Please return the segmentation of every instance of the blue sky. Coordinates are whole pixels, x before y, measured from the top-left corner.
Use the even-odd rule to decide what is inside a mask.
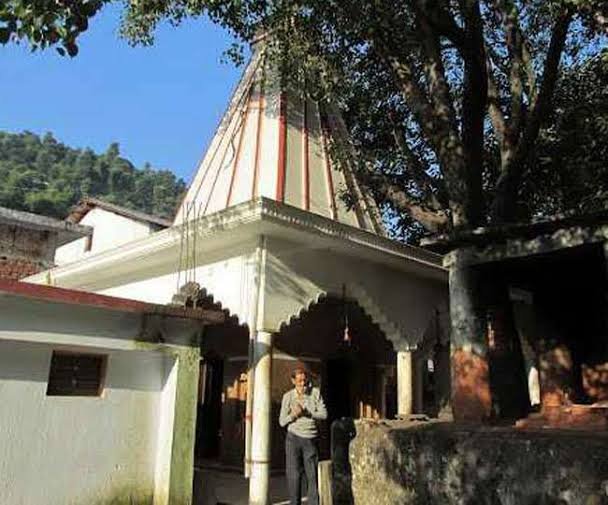
[[[73,147],[90,147],[102,153],[112,141],[119,141],[122,155],[141,167],[147,160],[156,168],[170,169],[189,182],[222,114],[241,70],[230,63],[221,63],[222,53],[232,41],[227,33],[206,20],[190,21],[177,28],[166,26],[159,29],[154,46],[133,48],[117,36],[120,11],[116,8],[106,8],[93,21],[89,29],[80,39],[80,52],[75,59],[60,57],[54,49],[32,53],[23,45],[0,46],[0,130],[16,132],[27,130],[37,133],[52,132],[57,139]]]

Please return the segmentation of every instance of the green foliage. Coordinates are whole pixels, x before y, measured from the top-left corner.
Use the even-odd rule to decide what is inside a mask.
[[[11,41],[26,41],[33,50],[54,46],[61,55],[67,54],[72,57],[78,53],[77,39],[80,34],[87,30],[89,19],[93,17],[108,0],[3,0],[0,4],[0,44],[5,44]]]
[[[588,213],[608,208],[608,100],[608,49],[594,57],[574,66],[562,75],[556,87],[553,110],[547,121],[547,126],[541,133],[537,147],[530,161],[536,168],[536,177],[526,180],[522,189],[520,207],[532,215],[550,215],[564,213]]]
[[[90,149],[74,149],[58,142],[49,132],[42,137],[29,132],[15,134],[0,132],[0,206],[12,208],[60,218],[64,218],[75,203],[84,196],[98,197],[109,202],[162,217],[172,218],[180,199],[186,188],[184,181],[176,178],[172,172],[165,170],[155,170],[147,163],[143,169],[137,169],[126,159],[120,157],[118,144],[112,143],[104,154],[97,154]]]

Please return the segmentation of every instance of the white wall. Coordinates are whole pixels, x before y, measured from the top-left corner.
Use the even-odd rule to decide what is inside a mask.
[[[253,307],[252,298],[254,293],[255,273],[255,253],[244,253],[243,255],[225,259],[197,267],[195,273],[190,275],[189,279],[193,279],[206,289],[208,293],[213,295],[215,300],[222,303],[223,308],[228,308],[230,312],[239,318],[241,324],[249,323]],[[171,273],[130,282],[97,291],[101,294],[144,301],[151,303],[164,304],[169,303],[178,289],[178,273]],[[182,272],[179,278],[179,287],[187,282],[186,274]]]
[[[155,486],[161,395],[172,366],[168,358],[156,353],[139,351],[94,351],[108,354],[105,388],[102,397],[71,397],[45,396],[52,350],[50,345],[0,340],[0,473],[0,503],[8,505],[75,505],[111,503],[140,505],[151,504]]]
[[[55,254],[55,263],[60,266],[80,259],[90,254],[94,254],[149,235],[154,232],[150,224],[131,219],[100,208],[96,206],[86,214],[79,224],[94,227],[92,246],[90,252],[85,252],[86,238],[81,238],[59,247]]]

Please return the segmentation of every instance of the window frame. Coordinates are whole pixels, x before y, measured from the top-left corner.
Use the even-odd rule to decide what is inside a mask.
[[[69,397],[92,398],[102,398],[104,394],[107,375],[108,354],[92,352],[72,350],[56,350],[54,349],[51,354],[47,377],[46,397]],[[55,356],[64,357],[83,357],[100,359],[99,376],[98,386],[95,393],[73,392],[75,393],[57,392],[50,392],[51,380],[51,375],[53,371],[53,360]]]

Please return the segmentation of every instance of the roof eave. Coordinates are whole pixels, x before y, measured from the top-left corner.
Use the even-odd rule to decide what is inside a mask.
[[[12,226],[17,226],[26,229],[38,231],[48,231],[57,235],[57,245],[59,246],[82,237],[91,235],[93,231],[92,227],[77,224],[31,213],[17,210],[0,207],[0,223]]]
[[[218,324],[225,321],[225,314],[220,310],[198,309],[155,304],[135,300],[52,286],[47,286],[12,280],[0,279],[0,296],[5,295],[17,296],[34,300],[40,300],[57,303],[94,307],[107,310],[165,316],[174,318],[200,320],[212,324]]]
[[[74,207],[66,219],[71,222],[76,223],[80,222],[86,215],[91,210],[96,207],[122,216],[137,221],[156,225],[165,228],[171,227],[172,221],[157,216],[130,209],[95,198],[91,197],[85,197]]]
[[[434,253],[398,242],[309,212],[264,198],[258,198],[200,218],[197,224],[190,222],[185,226],[188,231],[198,230],[197,241],[198,247],[221,249],[223,243],[227,248],[231,242],[247,240],[258,235],[279,236],[299,242],[306,242],[314,235],[329,242],[338,249],[348,250],[349,254],[373,259],[377,262],[408,270],[415,266],[432,278],[444,280],[447,272],[442,265],[442,257]],[[136,261],[143,265],[142,260],[167,254],[173,261],[177,257],[172,251],[180,247],[184,229],[182,225],[171,227],[139,240],[125,244],[117,248],[98,253],[76,262],[61,266],[25,279],[30,282],[45,282],[50,274],[51,278],[78,277],[97,269],[112,269],[118,265],[125,265]],[[216,241],[210,244],[213,237]]]

